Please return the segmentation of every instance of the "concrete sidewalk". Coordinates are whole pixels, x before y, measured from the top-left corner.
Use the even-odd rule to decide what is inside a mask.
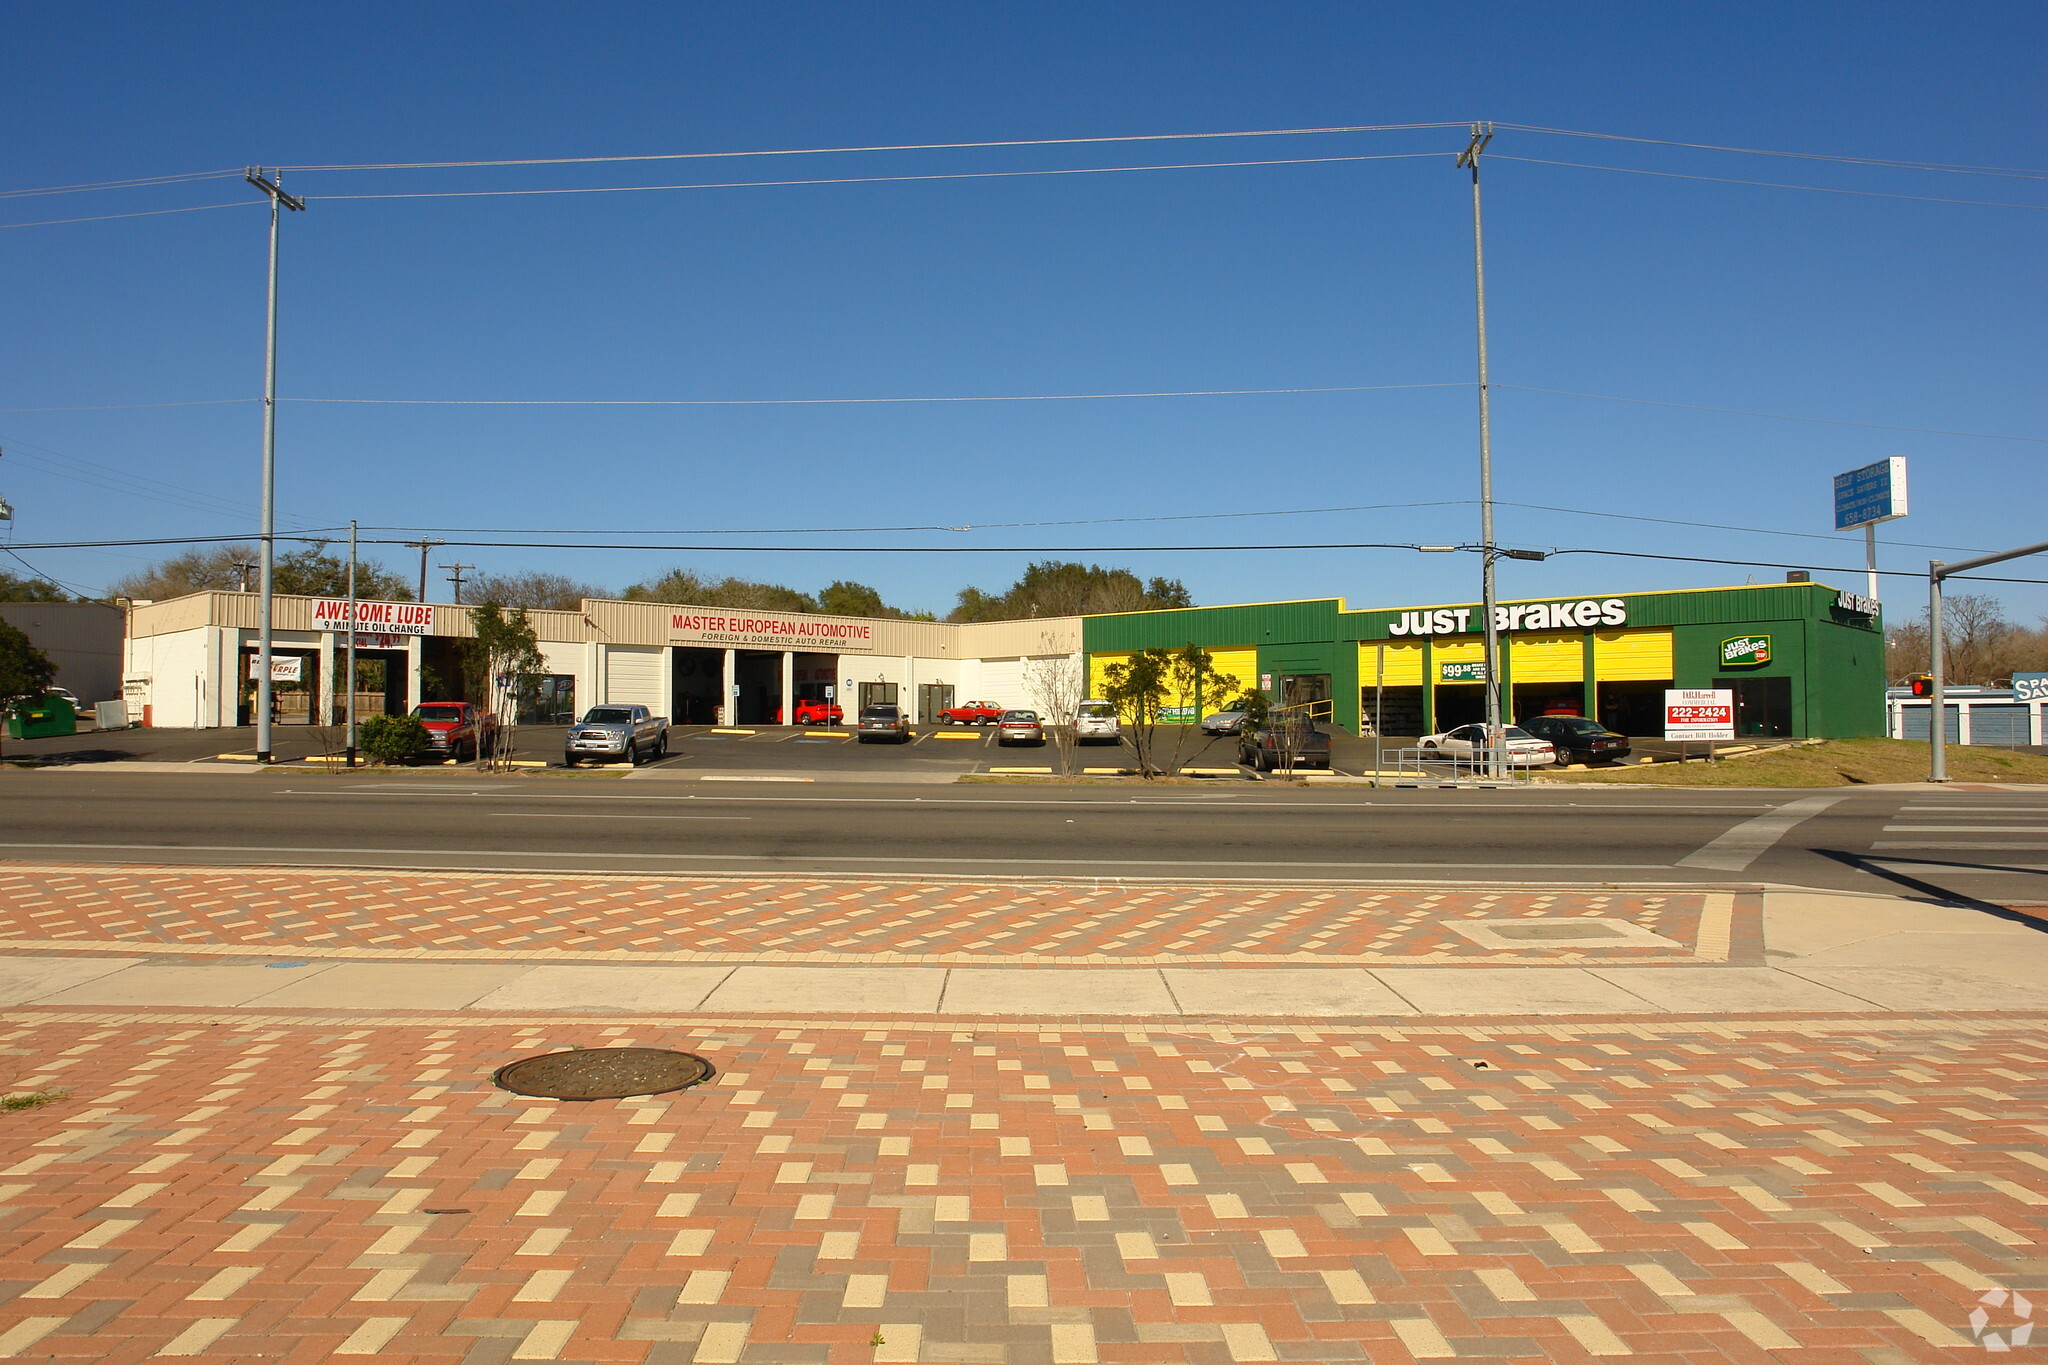
[[[1191,957],[1187,965],[1006,965],[993,956],[984,965],[850,964],[829,953],[772,954],[773,962],[660,960],[592,963],[550,950],[422,961],[338,948],[295,955],[227,947],[157,948],[147,957],[125,944],[14,944],[0,958],[0,1005],[96,1010],[163,1006],[263,1012],[295,1010],[510,1013],[607,1017],[713,1013],[918,1016],[1123,1017],[1421,1017],[2048,1009],[2048,933],[2028,922],[1909,899],[1776,890],[1764,896],[1764,965],[1501,965],[1329,966],[1225,964]],[[151,960],[198,955],[200,962]]]

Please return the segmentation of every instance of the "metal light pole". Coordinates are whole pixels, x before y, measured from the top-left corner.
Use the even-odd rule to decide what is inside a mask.
[[[1929,567],[1929,635],[1931,688],[1929,718],[1930,756],[1929,782],[1940,783],[1948,781],[1945,758],[1945,676],[1942,619],[1943,615],[1942,584],[1947,577],[2014,559],[2048,552],[2048,541],[2015,549],[1981,556],[1951,564],[1931,559]]]
[[[1490,434],[1490,411],[1480,175],[1480,156],[1494,134],[1490,123],[1472,124],[1470,145],[1458,156],[1456,165],[1470,168],[1472,189],[1477,349],[1477,383],[1480,453],[1480,489],[1485,723],[1488,733],[1486,772],[1489,777],[1499,777],[1502,712],[1499,679],[1499,638],[1495,615],[1495,561]]]
[[[271,709],[272,696],[274,529],[274,468],[279,231],[280,207],[303,212],[305,203],[283,192],[277,182],[253,166],[245,171],[245,179],[269,197],[270,210],[262,481],[258,686],[256,699],[257,761],[266,764],[272,761]]]
[[[348,571],[348,599],[346,667],[346,767],[356,767],[357,749],[356,657],[357,627],[357,522],[352,518],[350,525],[350,545]]]

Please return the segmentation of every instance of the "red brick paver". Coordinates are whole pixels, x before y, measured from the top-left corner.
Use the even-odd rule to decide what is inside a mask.
[[[1975,1357],[1967,1318],[1990,1285],[2045,1298],[2048,1016],[1333,1027],[1326,1021],[1247,1028],[907,1021],[850,1029],[809,1020],[396,1020],[18,1009],[0,1019],[9,1089],[67,1088],[62,1102],[0,1118],[0,1356],[130,1362],[164,1352],[201,1360],[945,1362],[1394,1361],[1480,1355],[1519,1360],[1891,1362]],[[716,1085],[646,1101],[560,1105],[492,1089],[493,1068],[538,1050],[630,1043],[701,1051],[722,1069]]]
[[[43,947],[62,945],[373,954],[628,956],[771,960],[791,956],[1026,964],[1089,957],[1134,965],[1200,959],[1253,963],[1498,963],[1525,960],[1641,965],[1759,961],[1758,896],[1733,893],[1190,885],[734,877],[538,876],[412,872],[30,866],[0,868],[0,942]],[[1452,923],[1519,919],[1619,920],[1672,941],[1670,945],[1622,940],[1587,947],[1536,942],[1517,948],[1483,945],[1449,927]]]

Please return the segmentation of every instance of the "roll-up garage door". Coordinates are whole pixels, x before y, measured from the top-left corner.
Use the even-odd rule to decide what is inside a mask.
[[[1674,677],[1672,633],[1666,628],[1640,631],[1603,632],[1595,634],[1595,673],[1598,681],[1647,681],[1668,680]]]
[[[607,657],[607,684],[605,701],[616,704],[640,704],[648,706],[658,715],[665,715],[668,709],[661,688],[661,647],[633,646],[610,646]]]
[[[1510,656],[1508,673],[1515,684],[1576,682],[1581,680],[1584,660],[1583,636],[1575,634],[1513,635],[1508,638]]]
[[[1385,648],[1384,687],[1411,687],[1423,684],[1423,647],[1420,642],[1389,643]],[[1359,647],[1359,678],[1362,687],[1371,688],[1379,683],[1379,645],[1362,643]]]

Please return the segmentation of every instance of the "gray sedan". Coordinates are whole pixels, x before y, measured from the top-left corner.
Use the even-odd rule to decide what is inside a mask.
[[[1020,743],[1043,744],[1045,736],[1039,714],[1031,710],[1014,709],[1003,712],[998,721],[998,743],[1005,746]]]

